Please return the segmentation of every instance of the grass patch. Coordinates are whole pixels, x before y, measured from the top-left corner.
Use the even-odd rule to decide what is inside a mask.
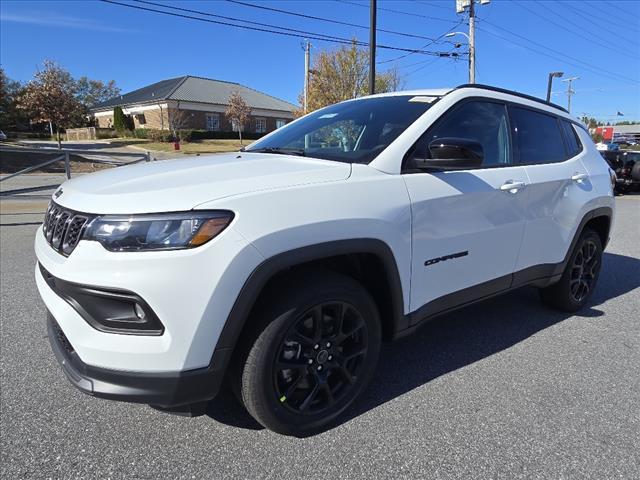
[[[180,144],[180,151],[175,151],[173,143],[163,142],[147,142],[140,144],[135,144],[140,147],[152,151],[183,153],[184,154],[195,154],[218,153],[238,151],[242,147],[238,139],[212,139],[194,142],[184,143]],[[251,142],[243,142],[245,146]]]

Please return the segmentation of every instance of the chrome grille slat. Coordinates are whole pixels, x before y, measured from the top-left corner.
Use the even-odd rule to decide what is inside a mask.
[[[93,216],[75,212],[69,209],[61,207],[52,201],[45,215],[43,226],[43,233],[48,243],[56,250],[67,257],[75,248],[81,239],[85,228],[89,223]]]

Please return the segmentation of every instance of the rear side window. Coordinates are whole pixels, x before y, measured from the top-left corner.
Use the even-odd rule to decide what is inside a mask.
[[[514,133],[514,143],[518,146],[520,164],[535,164],[560,162],[566,159],[565,148],[558,120],[553,116],[522,108],[514,107],[511,110],[512,119],[515,124]]]
[[[568,157],[573,157],[582,151],[582,145],[576,132],[572,124],[565,120],[560,120],[561,127],[564,133],[566,144],[567,149]]]

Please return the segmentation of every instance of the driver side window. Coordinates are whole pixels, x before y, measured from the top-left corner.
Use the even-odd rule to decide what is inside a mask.
[[[511,161],[511,151],[507,108],[504,104],[487,101],[477,101],[473,100],[465,103],[448,112],[427,131],[418,142],[411,159],[414,168],[420,168],[421,161],[432,159],[428,144],[439,138],[455,138],[469,140],[479,143],[482,147],[484,158],[481,167],[509,165]]]

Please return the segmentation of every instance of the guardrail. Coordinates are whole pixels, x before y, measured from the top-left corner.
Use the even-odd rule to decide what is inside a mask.
[[[13,153],[32,153],[50,155],[56,155],[56,157],[36,165],[28,167],[19,171],[0,178],[0,182],[37,170],[57,162],[64,161],[64,168],[67,179],[71,179],[71,168],[70,164],[73,159],[69,156],[75,155],[87,158],[91,163],[95,163],[116,166],[129,165],[143,162],[149,162],[155,160],[148,151],[138,153],[132,152],[110,152],[90,150],[70,149],[42,148],[10,148],[0,147],[0,154]],[[0,192],[0,196],[3,196],[50,189],[58,186],[56,185],[41,186],[4,191]],[[140,157],[136,160],[128,161],[115,159],[111,160],[88,158],[93,156],[106,157],[129,157],[133,158]]]

